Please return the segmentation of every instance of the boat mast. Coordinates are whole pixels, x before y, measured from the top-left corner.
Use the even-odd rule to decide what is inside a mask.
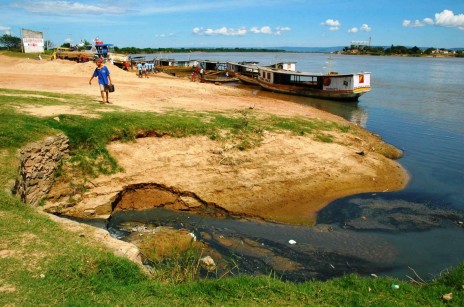
[[[328,62],[325,63],[327,63],[328,73],[330,76],[331,72],[332,64],[332,60],[333,60],[331,56],[330,56],[326,59],[328,59]]]

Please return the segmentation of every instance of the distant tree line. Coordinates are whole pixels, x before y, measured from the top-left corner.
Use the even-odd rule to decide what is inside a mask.
[[[448,50],[444,48],[432,48],[422,49],[416,46],[410,48],[403,46],[399,46],[391,45],[390,47],[360,46],[352,46],[343,48],[342,53],[347,54],[387,55],[427,56],[431,56],[435,55],[442,56],[447,56],[464,57],[464,50]],[[114,49],[116,53],[131,54],[144,54],[167,53],[179,53],[202,52],[284,52],[286,50],[261,48],[147,48],[125,47],[120,48],[115,46]],[[0,37],[0,48],[15,51],[21,51],[21,38],[6,34]],[[51,41],[45,41],[45,46],[52,49],[54,45]],[[68,43],[64,43],[61,47],[73,47]],[[85,40],[82,44],[84,46],[89,45],[91,43]],[[78,49],[82,49],[83,47],[79,45]]]
[[[165,53],[179,53],[202,52],[283,52],[284,50],[275,49],[257,48],[147,48],[125,47],[120,48],[114,46],[115,52],[119,53],[128,54],[142,54]]]
[[[435,48],[431,47],[426,49],[422,49],[416,46],[410,48],[403,46],[399,46],[392,45],[386,48],[384,47],[358,46],[352,46],[343,48],[343,53],[348,54],[355,54],[378,55],[396,55],[419,56],[442,55],[450,56],[464,57],[464,50],[448,50],[444,48]]]

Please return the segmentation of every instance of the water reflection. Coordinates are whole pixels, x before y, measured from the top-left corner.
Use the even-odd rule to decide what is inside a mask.
[[[367,109],[359,105],[359,103],[351,103],[318,99],[316,98],[304,97],[275,93],[263,90],[258,87],[251,87],[252,94],[259,97],[264,97],[289,101],[313,107],[339,116],[364,128],[365,128],[368,120],[368,114]],[[250,86],[241,86],[244,88],[250,88]]]

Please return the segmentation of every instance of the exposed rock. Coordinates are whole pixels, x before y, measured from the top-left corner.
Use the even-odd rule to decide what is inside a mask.
[[[452,294],[453,293],[446,293],[448,294],[444,294],[442,297],[443,300],[446,301],[451,301],[453,297]]]
[[[209,272],[214,271],[216,268],[216,264],[213,259],[209,256],[205,256],[207,257],[204,257],[199,260],[202,267],[208,271]]]
[[[14,194],[19,195],[24,202],[31,205],[37,205],[45,197],[52,187],[54,182],[54,176],[62,160],[67,157],[69,150],[69,140],[63,133],[57,135],[48,137],[40,141],[28,145],[20,150],[20,163],[19,176],[12,191]]]

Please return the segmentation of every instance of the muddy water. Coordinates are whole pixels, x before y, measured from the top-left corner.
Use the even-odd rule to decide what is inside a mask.
[[[359,206],[354,211],[347,207],[341,210],[342,214],[335,212],[325,212],[321,219],[330,220],[330,224],[320,223],[314,227],[295,226],[231,218],[214,218],[186,212],[177,212],[162,208],[158,208],[141,211],[119,211],[114,214],[107,225],[112,235],[126,241],[130,233],[121,230],[131,223],[142,223],[147,227],[167,226],[179,229],[186,229],[193,233],[196,238],[222,254],[222,259],[214,259],[229,264],[229,268],[237,273],[256,274],[269,274],[273,272],[283,279],[295,281],[304,281],[312,278],[325,279],[349,273],[404,276],[409,263],[422,259],[429,259],[431,254],[446,261],[460,261],[452,255],[464,255],[464,245],[460,243],[464,216],[456,212],[430,209],[416,203],[400,202],[392,203],[381,199],[359,198],[353,201]],[[411,253],[411,241],[415,242],[416,249]],[[429,251],[425,256],[424,249]],[[433,277],[429,275],[422,278]]]
[[[317,107],[341,116],[380,135],[388,142],[404,151],[404,156],[399,162],[411,173],[411,183],[402,191],[393,193],[363,194],[337,200],[319,212],[316,227],[307,228],[231,219],[216,219],[171,212],[161,209],[138,213],[118,213],[110,220],[110,226],[116,229],[120,222],[127,220],[184,227],[194,232],[203,240],[220,251],[224,258],[235,259],[241,272],[264,273],[274,269],[289,279],[325,278],[351,272],[366,274],[389,275],[406,279],[412,268],[425,280],[464,260],[464,230],[463,226],[464,198],[464,101],[462,97],[464,66],[464,59],[414,58],[333,56],[332,69],[341,72],[368,71],[372,73],[372,91],[362,96],[358,104],[346,104],[263,92],[258,88],[249,89],[252,95],[271,96]],[[278,54],[279,61],[294,61],[300,71],[321,71],[327,60],[327,54]],[[245,61],[256,60],[265,65],[275,61],[276,55],[268,53],[240,53],[214,54],[208,53],[204,58],[221,61]],[[185,54],[172,54],[173,58],[180,60],[188,58]],[[296,244],[290,244],[288,240],[295,240]]]
[[[267,274],[274,272],[285,280],[303,281],[311,278],[324,279],[345,274],[351,272],[357,272],[363,274],[377,273],[391,268],[397,255],[394,246],[367,233],[348,232],[335,226],[322,225],[312,228],[243,220],[231,218],[217,219],[184,212],[176,212],[161,208],[141,211],[118,212],[112,217],[108,226],[111,233],[121,239],[127,239],[128,233],[120,230],[123,226],[135,221],[141,222],[146,226],[168,226],[181,229],[187,229],[191,232],[200,240],[223,255],[221,261],[232,264],[237,272],[251,274]]]

